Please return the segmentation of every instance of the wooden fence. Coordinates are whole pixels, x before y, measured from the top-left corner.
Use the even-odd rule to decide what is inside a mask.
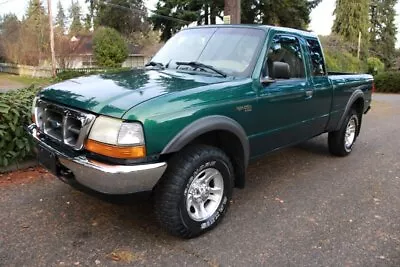
[[[35,77],[48,78],[52,77],[52,69],[49,67],[38,67],[23,65],[7,63],[0,63],[0,72],[9,73],[24,76]],[[119,68],[115,69],[95,67],[91,67],[89,68],[56,68],[56,74],[58,74],[71,71],[76,72],[85,73],[102,72],[106,72],[120,70],[126,70],[130,68]]]

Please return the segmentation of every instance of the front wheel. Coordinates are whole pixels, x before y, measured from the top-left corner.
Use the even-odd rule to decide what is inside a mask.
[[[197,236],[213,228],[219,223],[226,212],[232,195],[233,185],[233,167],[227,155],[219,149],[214,147],[202,145],[196,145],[185,149],[174,156],[170,161],[166,172],[155,189],[155,211],[157,219],[164,228],[173,235],[188,238]]]
[[[360,117],[356,111],[353,108],[347,115],[341,127],[338,131],[332,132],[329,133],[328,138],[329,149],[332,154],[338,156],[346,156],[350,154],[357,138],[358,133],[360,126]]]

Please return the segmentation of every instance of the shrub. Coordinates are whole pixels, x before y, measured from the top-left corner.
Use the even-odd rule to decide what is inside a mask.
[[[384,72],[375,76],[375,82],[376,90],[377,92],[392,93],[400,93],[400,72]]]
[[[367,61],[368,69],[368,73],[375,75],[376,75],[384,71],[385,66],[383,62],[378,58],[374,57],[369,57]]]
[[[346,52],[334,51],[326,50],[325,53],[325,58],[328,71],[330,71],[358,73],[363,71],[363,62],[356,57],[351,54],[352,53]]]
[[[31,108],[34,96],[37,94],[38,89],[32,86],[27,88],[0,94],[0,166],[6,166],[17,161],[22,160],[31,154],[32,148],[32,144],[31,140],[25,131],[23,127],[31,123]]]
[[[355,56],[357,49],[357,45],[353,43],[349,42],[345,40],[341,37],[333,34],[328,36],[320,36],[320,40],[324,49],[325,58],[328,71],[347,72],[357,73],[358,72],[367,72],[367,63],[359,59]]]
[[[69,70],[68,71],[64,71],[57,74],[57,79],[58,81],[62,81],[70,79],[75,78],[86,75],[87,73],[79,71]]]
[[[114,29],[105,27],[101,27],[94,33],[93,42],[94,55],[97,63],[97,65],[104,67],[121,67],[121,65],[128,56],[128,50],[127,45],[125,41],[118,31]]]

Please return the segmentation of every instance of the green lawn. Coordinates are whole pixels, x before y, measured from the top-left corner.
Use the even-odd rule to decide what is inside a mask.
[[[53,79],[49,78],[35,78],[26,76],[22,76],[4,73],[0,73],[0,79],[3,83],[18,84],[26,86],[34,85],[41,86],[45,86],[51,83]]]

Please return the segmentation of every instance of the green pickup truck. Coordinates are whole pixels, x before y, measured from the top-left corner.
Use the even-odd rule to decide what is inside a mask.
[[[337,156],[347,156],[351,151],[360,131],[363,114],[369,111],[374,84],[372,76],[361,74],[329,73],[325,66],[322,48],[317,36],[313,33],[286,28],[260,25],[214,25],[184,29],[171,38],[144,69],[82,77],[52,85],[40,91],[34,101],[32,110],[34,123],[27,128],[36,143],[39,162],[63,181],[74,186],[81,186],[107,194],[125,194],[153,190],[156,216],[162,226],[172,234],[186,238],[197,236],[211,229],[219,223],[229,207],[234,187],[244,188],[246,171],[250,161],[273,151],[299,143],[324,133],[329,133],[328,142],[330,152]]]

